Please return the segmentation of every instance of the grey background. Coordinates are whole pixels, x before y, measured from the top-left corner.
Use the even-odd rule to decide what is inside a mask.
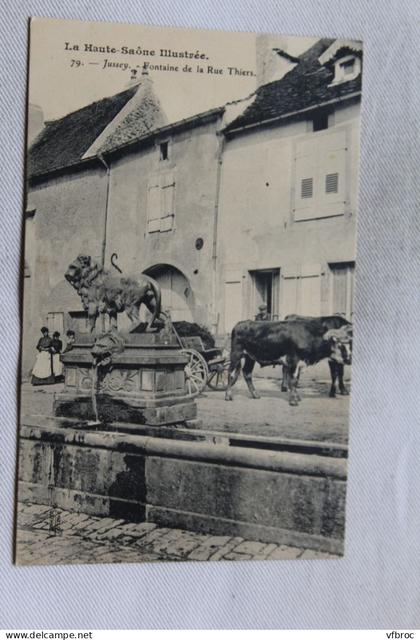
[[[2,2],[0,7],[1,117],[2,150],[0,191],[1,293],[1,392],[0,449],[2,476],[1,518],[1,628],[399,628],[420,628],[420,399],[418,375],[420,359],[420,258],[419,163],[420,5],[418,0],[277,0],[147,0],[143,1],[97,0]],[[348,489],[346,554],[344,560],[235,563],[71,566],[14,568],[11,562],[12,550],[16,427],[16,381],[19,351],[19,288],[26,76],[27,18],[31,15],[239,30],[362,38],[365,45],[362,118],[362,146],[358,238],[355,363],[353,369],[350,475]]]

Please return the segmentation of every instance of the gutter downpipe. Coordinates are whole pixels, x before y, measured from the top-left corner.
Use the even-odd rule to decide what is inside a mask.
[[[225,137],[222,131],[220,129],[217,133],[219,140],[217,154],[216,192],[215,198],[214,215],[213,237],[212,254],[212,309],[214,334],[218,332],[219,319],[216,315],[216,307],[217,269],[217,252],[218,226],[219,208],[221,184],[221,176],[223,160],[223,155],[225,143]]]
[[[105,264],[106,249],[107,235],[108,211],[109,205],[110,178],[110,166],[106,162],[102,154],[98,152],[97,156],[100,161],[104,166],[106,170],[107,179],[105,204],[104,223],[102,240],[101,251],[101,257],[102,265],[104,268]],[[105,315],[101,313],[101,329],[104,334],[105,331]]]
[[[102,266],[105,266],[106,247],[107,237],[107,230],[108,214],[109,202],[110,180],[110,166],[106,162],[103,155],[99,151],[97,156],[100,161],[104,166],[106,170],[107,179],[106,192],[105,209],[104,220],[104,224],[101,248],[101,254]]]

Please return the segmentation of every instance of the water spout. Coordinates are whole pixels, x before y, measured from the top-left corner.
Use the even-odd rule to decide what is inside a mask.
[[[95,356],[93,360],[92,373],[92,379],[91,392],[92,406],[95,417],[95,419],[87,422],[88,426],[97,426],[101,425],[101,421],[99,419],[97,403],[98,387],[97,383],[98,379],[98,362]]]

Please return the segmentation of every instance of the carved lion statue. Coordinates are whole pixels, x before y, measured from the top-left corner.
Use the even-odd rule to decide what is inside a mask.
[[[114,330],[117,326],[117,314],[125,311],[132,323],[131,330],[139,324],[139,310],[143,303],[152,314],[152,318],[147,326],[151,327],[160,314],[161,308],[161,291],[157,282],[145,274],[141,274],[138,278],[126,277],[111,274],[89,256],[79,255],[69,266],[65,274],[67,281],[74,287],[81,298],[83,306],[88,316],[90,330],[93,332],[100,313],[109,315],[111,326]]]

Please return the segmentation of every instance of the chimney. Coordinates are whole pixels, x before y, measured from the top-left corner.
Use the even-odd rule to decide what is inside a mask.
[[[288,39],[282,36],[273,34],[257,34],[256,41],[256,59],[257,81],[257,88],[270,82],[281,79],[284,75],[292,69],[297,60],[292,56],[287,55]]]
[[[147,83],[151,84],[151,79],[148,72],[146,68],[142,67],[141,74],[138,69],[132,68],[130,71],[131,75],[129,80],[124,88],[127,89],[133,86],[139,85],[141,82],[144,86]]]
[[[28,148],[40,132],[44,127],[44,117],[42,109],[40,106],[30,103],[29,102],[28,109],[28,114],[27,137],[27,142]]]

